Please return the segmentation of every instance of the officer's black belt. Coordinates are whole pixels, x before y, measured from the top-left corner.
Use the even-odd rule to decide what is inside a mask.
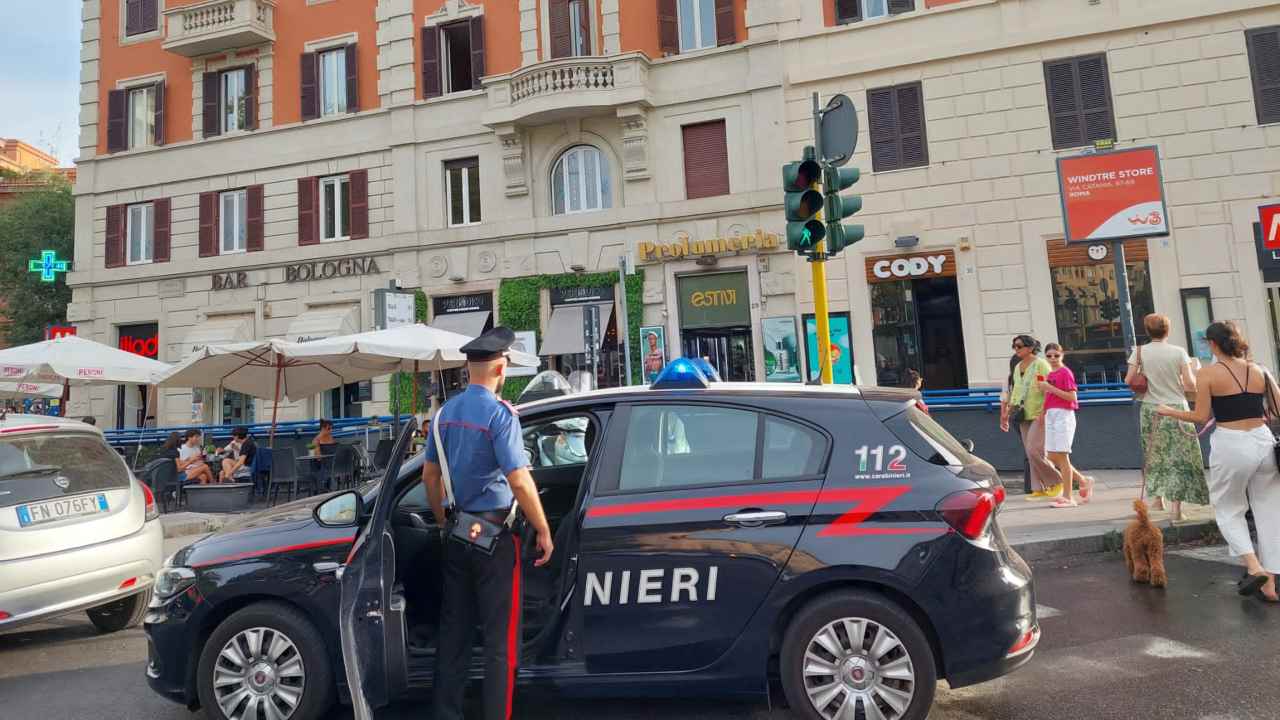
[[[483,519],[500,526],[505,526],[510,515],[510,509],[505,510],[485,511],[463,511],[469,514]]]

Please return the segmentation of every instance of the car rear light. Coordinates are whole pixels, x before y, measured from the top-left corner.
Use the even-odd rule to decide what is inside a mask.
[[[150,487],[145,483],[141,483],[142,488],[145,500],[145,521],[150,521],[159,518],[159,510],[156,503],[154,494]]]
[[[124,581],[119,585],[118,590],[122,590],[134,587],[137,583],[138,577],[133,577]]]
[[[993,489],[994,496],[997,506],[1002,505],[1006,499],[1007,495],[1005,487],[1001,484],[997,483]]]
[[[3,621],[8,619],[12,617],[9,613],[4,611],[0,611],[0,621]]]
[[[1038,644],[1041,632],[1038,625],[1034,625],[1022,634],[1009,650],[1006,655],[1007,658],[1012,658],[1029,652],[1035,648]]]
[[[1000,502],[996,491],[980,488],[952,493],[936,505],[936,510],[954,530],[970,540],[977,540],[986,532],[991,518]]]

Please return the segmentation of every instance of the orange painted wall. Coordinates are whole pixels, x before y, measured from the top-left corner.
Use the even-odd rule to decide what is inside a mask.
[[[620,4],[620,45],[623,52],[637,51],[642,52],[652,59],[662,58],[657,19],[657,0],[626,0]],[[737,42],[745,41],[747,37],[746,20],[746,10],[747,0],[734,0],[735,34]]]
[[[185,57],[162,50],[160,38],[121,47],[119,40],[124,30],[123,19],[119,17],[121,4],[113,0],[104,0],[101,4],[98,127],[98,154],[107,153],[107,128],[108,92],[115,89],[117,80],[163,72],[166,76],[164,124],[167,144],[192,138],[192,114],[191,61]],[[185,3],[171,2],[172,7]]]
[[[309,5],[303,0],[277,0],[274,28],[276,35],[273,62],[273,126],[301,122],[300,73],[300,60],[307,42],[353,32],[357,33],[357,62],[359,66],[358,84],[360,111],[379,107],[378,87],[375,0],[345,0]]]
[[[486,75],[508,74],[521,66],[521,49],[519,3],[513,0],[470,0],[471,4],[484,6],[485,64]],[[421,55],[421,30],[426,17],[438,11],[444,4],[444,0],[414,0],[414,12],[415,22],[414,41],[415,73],[418,98],[422,98]]]

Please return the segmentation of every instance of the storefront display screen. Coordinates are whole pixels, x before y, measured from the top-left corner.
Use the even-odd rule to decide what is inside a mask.
[[[641,344],[643,356],[643,368],[645,381],[652,383],[666,364],[666,351],[665,328],[661,326],[647,326],[640,329]]]
[[[762,323],[762,332],[764,344],[765,368],[765,381],[770,382],[802,382],[796,324],[794,317],[765,318]]]
[[[1213,356],[1208,344],[1206,336],[1207,327],[1213,322],[1213,317],[1210,292],[1208,287],[1202,288],[1185,288],[1181,290],[1183,313],[1189,353],[1206,364],[1213,362]]]
[[[847,313],[832,313],[829,317],[829,324],[832,360],[833,384],[854,384],[853,365],[853,355],[851,347],[849,317]],[[816,319],[811,315],[804,315],[806,341],[806,354],[810,381],[815,381],[820,377]]]

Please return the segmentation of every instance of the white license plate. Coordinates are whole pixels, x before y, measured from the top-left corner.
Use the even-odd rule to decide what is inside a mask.
[[[20,526],[25,527],[69,518],[99,514],[108,511],[108,503],[104,493],[94,495],[85,495],[18,506],[16,510]]]

